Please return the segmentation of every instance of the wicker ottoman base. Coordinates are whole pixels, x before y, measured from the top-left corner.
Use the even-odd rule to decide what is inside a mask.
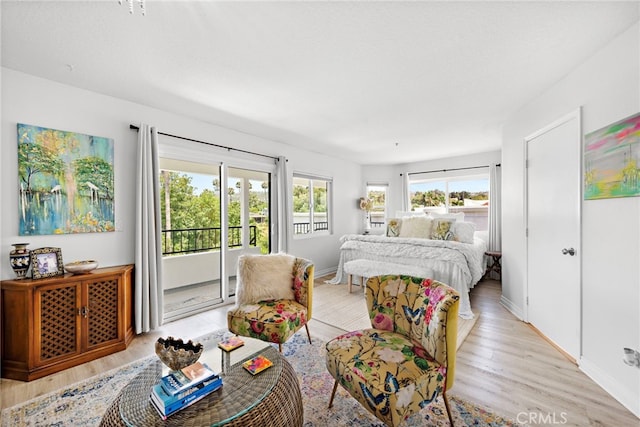
[[[262,427],[269,426],[280,427],[285,426],[298,427],[303,425],[303,413],[302,398],[298,380],[295,372],[289,363],[282,357],[282,370],[277,382],[273,388],[258,404],[241,415],[224,424],[225,426]],[[195,407],[190,407],[169,417],[165,422],[156,414],[145,421],[145,426],[203,426],[220,425],[215,418],[216,414],[212,414],[206,410],[194,412]],[[120,400],[123,394],[119,394],[106,412],[99,426],[126,426],[120,416]],[[233,409],[235,402],[224,402],[226,409]],[[239,406],[237,410],[238,414],[247,408]]]

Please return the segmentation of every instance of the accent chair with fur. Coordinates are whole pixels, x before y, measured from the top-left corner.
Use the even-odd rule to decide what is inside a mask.
[[[236,305],[227,312],[228,328],[232,333],[278,344],[281,352],[283,344],[304,325],[311,344],[308,322],[312,314],[312,295],[314,275],[314,264],[310,261],[285,254],[272,254],[270,255],[243,255],[239,257],[236,288]]]

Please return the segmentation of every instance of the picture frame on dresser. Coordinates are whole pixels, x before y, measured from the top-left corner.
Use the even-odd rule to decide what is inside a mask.
[[[57,276],[64,275],[64,266],[62,258],[62,253],[60,248],[50,247],[44,247],[32,250],[30,254],[32,269],[32,275],[33,279],[38,279]]]

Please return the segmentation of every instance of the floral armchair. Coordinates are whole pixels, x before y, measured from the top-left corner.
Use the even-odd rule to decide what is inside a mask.
[[[336,380],[328,407],[332,406],[338,383],[343,387],[368,410],[388,426],[398,426],[406,419],[442,395],[452,426],[453,422],[446,393],[453,385],[455,364],[459,294],[453,289],[437,281],[407,276],[388,275],[369,278],[367,282],[367,303],[373,328],[350,332],[337,337],[326,344],[326,361],[328,370]]]
[[[279,344],[280,352],[283,344],[304,325],[310,344],[311,340],[308,325],[312,312],[312,295],[314,275],[314,264],[310,261],[285,254],[275,254],[271,255],[243,255],[239,257],[236,288],[236,305],[227,312],[228,329],[233,333]]]

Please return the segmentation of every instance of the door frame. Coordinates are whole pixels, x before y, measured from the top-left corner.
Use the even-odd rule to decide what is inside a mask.
[[[524,307],[524,321],[530,324],[529,315],[529,307],[528,300],[530,287],[529,286],[529,237],[528,233],[529,219],[529,184],[528,151],[529,143],[538,137],[574,119],[578,121],[578,134],[577,136],[579,143],[577,150],[577,154],[580,158],[578,183],[579,187],[579,202],[576,207],[575,215],[577,216],[579,233],[578,236],[579,241],[576,243],[579,268],[578,269],[578,291],[579,295],[577,303],[579,304],[578,311],[578,318],[579,338],[578,347],[579,351],[577,363],[582,356],[583,332],[583,311],[582,250],[582,202],[584,198],[583,173],[583,140],[582,117],[582,108],[579,107],[574,110],[538,130],[524,138],[523,151],[524,189],[524,198],[525,262],[525,270],[524,275],[525,289],[523,305]]]

